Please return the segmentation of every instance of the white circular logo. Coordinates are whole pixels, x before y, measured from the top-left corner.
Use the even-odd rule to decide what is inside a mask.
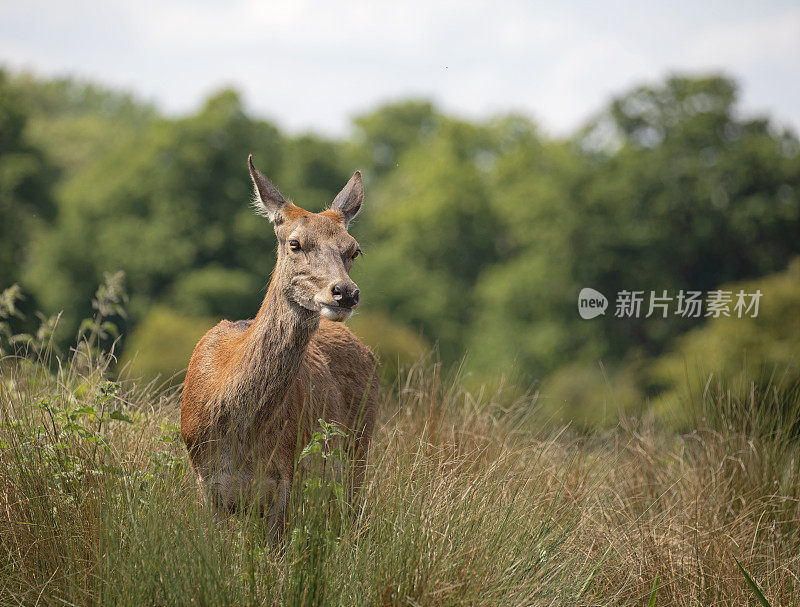
[[[579,294],[578,301],[578,310],[581,318],[589,320],[604,314],[608,306],[608,300],[603,294],[591,288],[582,288]]]

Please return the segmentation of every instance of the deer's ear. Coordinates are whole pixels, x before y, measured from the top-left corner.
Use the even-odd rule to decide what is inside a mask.
[[[248,158],[248,164],[250,172],[255,188],[256,199],[254,203],[259,213],[264,214],[269,220],[274,222],[277,215],[288,203],[273,184],[258,170],[254,166],[251,153]]]
[[[331,205],[331,209],[340,212],[344,218],[345,225],[349,225],[352,220],[358,213],[361,207],[363,199],[363,188],[361,172],[356,171],[346,185],[336,197]]]

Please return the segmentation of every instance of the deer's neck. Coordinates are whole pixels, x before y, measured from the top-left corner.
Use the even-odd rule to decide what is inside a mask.
[[[277,267],[266,296],[254,321],[247,331],[241,360],[239,396],[243,404],[255,414],[274,412],[283,402],[287,392],[296,378],[312,335],[319,327],[319,314],[301,307],[289,300],[282,286],[286,284]]]

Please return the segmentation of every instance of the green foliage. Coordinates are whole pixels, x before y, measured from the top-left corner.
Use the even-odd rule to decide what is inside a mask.
[[[253,317],[258,307],[253,308],[255,296],[264,292],[264,279],[252,272],[233,268],[226,268],[217,264],[211,264],[203,267],[189,270],[176,278],[166,296],[166,300],[172,308],[190,317],[213,316],[234,319]]]
[[[314,433],[299,455],[298,465],[307,471],[302,480],[302,487],[297,498],[298,503],[293,519],[287,550],[293,565],[287,584],[285,603],[289,605],[308,605],[323,604],[330,589],[326,588],[325,563],[337,553],[347,526],[350,510],[345,489],[347,485],[348,459],[343,447],[348,435],[339,427],[319,419],[320,430]]]
[[[693,330],[677,339],[672,350],[654,362],[650,371],[653,381],[663,392],[657,405],[668,410],[675,401],[696,400],[709,383],[741,387],[746,393],[750,384],[762,391],[772,384],[788,387],[800,385],[800,316],[797,312],[800,307],[800,259],[793,261],[786,271],[755,280],[734,283],[721,287],[734,293],[742,290],[746,293],[762,292],[758,316],[738,318],[736,314],[711,319],[703,326]],[[692,394],[685,393],[688,386]]]
[[[77,344],[74,350],[73,363],[76,368],[83,368],[90,371],[99,366],[105,368],[110,364],[116,341],[120,336],[119,328],[112,318],[125,318],[126,312],[124,305],[128,300],[125,288],[125,275],[123,271],[105,272],[103,279],[91,301],[93,312],[92,316],[83,320],[79,326],[77,334]]]
[[[532,127],[516,121],[513,137],[495,163],[492,174],[492,204],[502,224],[496,238],[502,254],[499,263],[484,266],[474,288],[477,304],[468,342],[471,365],[487,373],[508,372],[513,369],[520,371],[527,383],[540,378],[547,372],[577,359],[595,360],[604,349],[602,339],[588,339],[590,328],[575,315],[575,300],[582,285],[580,275],[576,271],[582,263],[594,264],[594,259],[581,260],[576,251],[576,240],[584,218],[570,189],[579,168],[571,149],[540,141]]]
[[[348,323],[352,331],[365,343],[369,344],[380,360],[380,377],[389,384],[393,383],[401,371],[409,369],[415,362],[423,358],[431,352],[431,345],[420,333],[397,321],[378,311],[360,311]]]
[[[355,118],[354,123],[355,130],[354,141],[357,159],[371,173],[380,176],[398,166],[405,151],[425,144],[434,136],[440,124],[441,116],[429,102],[409,100],[385,105],[370,113]]]
[[[200,339],[217,321],[211,317],[192,317],[161,305],[155,305],[146,315],[127,339],[124,353],[120,360],[119,369],[125,369],[125,375],[136,378],[142,378],[147,381],[157,378],[170,383],[181,381],[193,349]]]
[[[133,424],[131,417],[118,408],[113,408],[118,401],[119,388],[114,382],[104,381],[89,399],[57,402],[44,398],[32,406],[42,410],[42,426],[49,434],[43,448],[38,427],[28,427],[26,431],[16,433],[20,449],[30,449],[39,452],[39,464],[60,490],[66,491],[66,482],[81,478],[83,474],[102,475],[106,470],[95,458],[98,446],[108,453],[111,449],[103,431],[105,425],[117,421]],[[88,460],[75,452],[86,446],[91,446],[92,458]]]
[[[471,347],[483,368],[496,356],[498,370],[515,361],[534,380],[562,365],[577,361],[588,363],[601,359],[610,364],[628,357],[659,355],[675,337],[692,327],[692,321],[678,318],[616,319],[611,313],[587,323],[574,314],[579,289],[590,286],[611,297],[622,289],[677,293],[678,289],[711,290],[724,283],[780,271],[797,252],[800,229],[800,156],[796,136],[775,130],[766,120],[742,120],[735,114],[733,82],[720,78],[671,78],[659,86],[638,88],[612,102],[606,114],[577,139],[577,150],[528,143],[500,158],[496,166],[498,187],[495,196],[515,245],[508,260],[487,269],[475,291],[483,300]]]
[[[21,312],[17,309],[17,303],[22,297],[21,289],[17,283],[0,292],[0,356],[5,354],[3,341],[7,342],[6,348],[14,343],[13,340],[15,335],[11,328],[10,323],[12,318],[21,316]]]
[[[313,210],[320,210],[329,205],[351,176],[354,169],[343,161],[340,142],[322,138],[316,135],[306,134],[298,137],[284,140],[281,147],[281,168],[279,172],[271,176],[284,194],[301,206]]]
[[[609,102],[594,121],[570,138],[550,139],[525,117],[510,114],[475,123],[447,116],[425,100],[390,103],[354,119],[351,137],[341,141],[310,134],[288,137],[266,122],[247,115],[235,91],[216,92],[194,115],[169,119],[128,95],[74,80],[44,81],[26,75],[0,78],[0,126],[7,132],[0,162],[0,210],[3,235],[0,251],[0,284],[19,282],[31,296],[27,305],[62,314],[55,341],[63,348],[88,311],[84,306],[106,271],[124,270],[132,296],[128,316],[117,328],[137,330],[155,304],[192,318],[248,318],[256,313],[274,260],[272,227],[250,210],[251,184],[244,165],[248,153],[287,196],[314,210],[328,204],[357,167],[364,171],[368,201],[352,230],[366,253],[352,271],[362,290],[364,318],[361,329],[369,342],[394,360],[415,356],[412,335],[437,346],[445,364],[464,360],[477,381],[518,383],[520,393],[539,380],[558,402],[575,401],[575,412],[611,407],[595,369],[600,361],[615,388],[613,408],[625,410],[657,394],[663,383],[629,373],[677,346],[676,338],[704,324],[704,319],[617,319],[611,312],[588,323],[574,312],[578,291],[588,285],[611,297],[623,288],[648,291],[706,290],[783,271],[800,250],[800,142],[765,119],[741,118],[735,82],[722,77],[673,77],[628,91]],[[158,366],[158,372],[169,376],[186,364]],[[26,330],[34,335],[34,315],[24,309]],[[787,357],[764,350],[765,361]]]
[[[27,258],[32,236],[43,220],[52,219],[54,212],[52,191],[57,175],[40,150],[30,141],[27,130],[28,114],[24,99],[4,70],[0,70],[0,289],[8,288],[21,277],[20,268]]]
[[[132,139],[137,132],[157,117],[152,107],[137,100],[130,95],[105,88],[95,84],[69,78],[42,80],[25,73],[12,77],[11,81],[23,102],[29,115],[27,131],[33,144],[44,152],[53,164],[61,170],[62,175],[70,177],[84,165],[105,154],[123,141]]]
[[[657,291],[687,289],[707,291],[726,283],[782,270],[797,250],[797,239],[789,235],[800,232],[800,202],[795,195],[800,185],[800,156],[795,135],[775,131],[766,120],[741,120],[735,113],[735,84],[723,78],[673,78],[658,87],[642,87],[612,102],[609,115],[613,129],[622,136],[621,147],[614,154],[602,153],[596,157],[581,188],[585,221],[574,242],[578,259],[593,261],[572,271],[581,284],[612,292],[627,288]],[[655,354],[672,338],[686,330],[690,323],[651,319],[621,327],[611,318],[597,325],[604,330],[608,355],[617,356],[634,346]]]
[[[470,290],[482,265],[490,263],[496,256],[495,239],[497,223],[488,205],[488,197],[476,160],[481,152],[480,135],[470,125],[449,121],[428,145],[410,150],[403,157],[402,165],[392,173],[374,195],[373,210],[364,245],[367,254],[354,275],[368,297],[369,305],[381,309],[415,327],[421,327],[426,335],[438,340],[443,353],[451,360],[459,355],[463,329],[468,323],[472,304]],[[381,244],[370,248],[373,242]]]
[[[106,273],[103,281],[98,288],[92,301],[92,307],[96,312],[90,319],[86,319],[81,323],[78,334],[79,339],[85,336],[90,345],[100,339],[104,339],[110,336],[119,337],[119,331],[115,324],[104,319],[114,316],[125,317],[124,305],[127,300],[127,295],[125,291],[125,274],[121,270],[113,273]]]
[[[547,376],[541,385],[539,392],[542,409],[558,421],[565,422],[573,420],[580,424],[601,425],[606,426],[615,424],[621,416],[642,412],[646,404],[641,378],[643,372],[642,363],[630,362],[614,368],[607,369],[601,365],[591,365],[578,362],[563,366]]]
[[[47,316],[37,311],[36,316],[39,320],[39,326],[35,333],[31,334],[15,331],[12,327],[12,319],[24,319],[24,315],[18,308],[18,304],[25,299],[18,284],[14,284],[0,293],[0,356],[21,350],[41,355],[56,348],[52,340],[58,320],[58,315]]]
[[[303,447],[299,456],[299,461],[302,462],[316,453],[322,458],[323,462],[332,461],[337,461],[341,464],[345,463],[344,454],[340,448],[333,449],[329,448],[332,442],[337,441],[342,438],[347,438],[347,434],[337,425],[326,422],[322,419],[319,419],[320,430],[313,433],[309,443]],[[341,493],[341,485],[335,493]],[[310,486],[307,482],[306,487]]]
[[[72,324],[93,283],[98,281],[104,268],[119,268],[125,271],[134,294],[130,309],[135,318],[141,318],[152,300],[168,297],[175,278],[192,269],[216,263],[264,277],[270,269],[269,227],[253,214],[246,203],[251,197],[251,186],[244,165],[248,152],[253,152],[266,169],[278,165],[278,133],[269,124],[248,120],[235,93],[224,92],[209,100],[198,116],[174,122],[159,121],[143,131],[135,142],[126,142],[86,166],[64,186],[58,223],[39,240],[38,251],[29,268],[28,280],[47,307],[64,306],[67,325]],[[249,294],[250,309],[255,309],[260,299],[258,291]]]

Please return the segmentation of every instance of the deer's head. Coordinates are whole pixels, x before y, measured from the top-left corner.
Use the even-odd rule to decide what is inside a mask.
[[[269,180],[255,168],[250,155],[248,164],[255,187],[257,209],[273,223],[278,242],[274,287],[281,288],[285,296],[294,304],[317,313],[330,320],[343,321],[350,317],[359,302],[359,289],[348,275],[355,259],[362,252],[357,242],[347,231],[349,224],[359,211],[363,200],[363,186],[360,172],[356,171],[328,209],[319,213],[310,212],[286,200]]]

